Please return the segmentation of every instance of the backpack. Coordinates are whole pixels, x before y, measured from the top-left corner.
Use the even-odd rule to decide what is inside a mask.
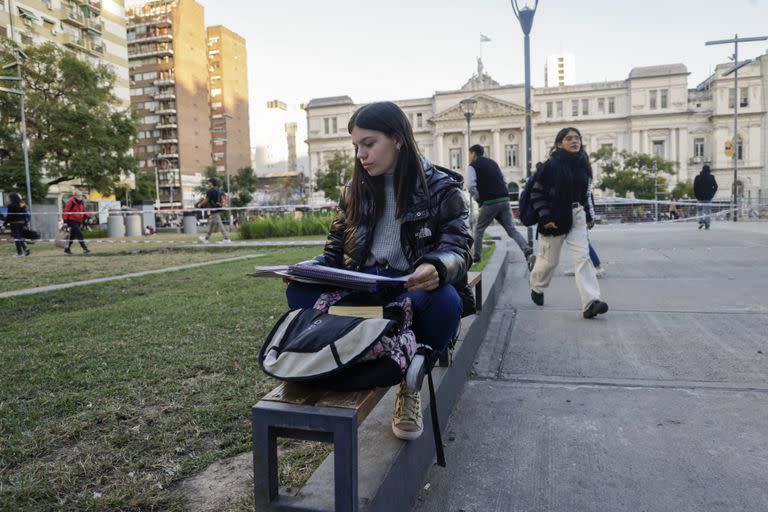
[[[218,208],[227,207],[229,203],[229,199],[226,193],[220,189],[218,189],[218,198],[209,205],[210,208]]]
[[[410,299],[392,302],[384,306],[384,318],[366,318],[328,314],[328,309],[333,304],[353,304],[361,295],[345,291],[335,291],[322,294],[312,308],[304,308],[290,311],[281,317],[270,332],[260,351],[259,364],[265,373],[276,379],[292,382],[310,382],[314,385],[337,391],[354,391],[396,385],[402,380],[417,349],[415,335],[411,329],[412,311]]]
[[[523,189],[519,195],[518,209],[519,213],[519,218],[522,224],[526,226],[533,226],[538,224],[539,220],[539,216],[532,203],[531,194],[532,189],[539,176],[540,169],[538,170],[528,178]]]

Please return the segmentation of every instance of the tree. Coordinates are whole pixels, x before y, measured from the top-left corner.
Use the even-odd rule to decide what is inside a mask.
[[[236,207],[240,207],[247,206],[253,199],[252,193],[257,189],[257,179],[253,169],[249,166],[238,169],[237,173],[232,182],[232,193],[233,191],[232,205]]]
[[[34,196],[38,200],[45,196],[48,186],[63,181],[77,179],[101,193],[112,193],[121,176],[136,171],[137,162],[130,152],[137,132],[137,124],[130,112],[112,92],[115,82],[115,75],[107,65],[101,65],[94,67],[51,43],[24,47],[27,58],[22,66],[25,89],[25,111],[29,144],[29,164]],[[25,181],[19,121],[19,97],[0,93],[0,145],[4,150],[0,155],[0,189],[12,190]],[[4,38],[0,45],[0,61],[7,63],[15,61],[13,43]],[[11,74],[14,70],[5,70],[5,75]]]
[[[675,163],[656,156],[624,150],[617,152],[611,147],[604,147],[591,154],[592,164],[601,168],[602,177],[597,187],[603,190],[612,189],[618,196],[625,197],[628,192],[632,192],[636,198],[641,199],[667,198],[667,178],[661,175],[675,175]]]
[[[128,206],[146,201],[152,201],[156,200],[156,188],[155,177],[153,173],[141,172],[135,173],[135,188],[130,188],[129,184],[121,183],[115,186],[114,191],[117,200]]]
[[[671,193],[674,197],[679,198],[685,198],[683,197],[693,198],[694,194],[693,185],[690,179],[683,182],[678,182],[673,189]]]
[[[351,177],[354,167],[354,161],[352,157],[346,154],[337,151],[327,163],[326,169],[318,172],[316,183],[316,188],[323,191],[328,198],[334,201],[338,201],[340,194],[340,187],[346,184]]]

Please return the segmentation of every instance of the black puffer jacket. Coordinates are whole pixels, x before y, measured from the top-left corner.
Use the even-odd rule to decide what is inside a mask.
[[[587,223],[591,222],[593,218],[594,207],[591,195],[591,174],[587,163],[581,154],[571,154],[564,150],[558,148],[544,164],[531,191],[531,202],[539,216],[538,233],[545,236],[556,236],[566,234],[571,230],[573,224],[572,205],[576,201],[584,207]],[[549,222],[554,222],[558,228],[543,228]]]
[[[423,187],[417,186],[409,207],[402,217],[400,239],[404,254],[409,264],[411,273],[419,264],[427,262],[433,264],[437,270],[441,284],[448,283],[454,285],[462,298],[465,316],[474,313],[472,294],[467,284],[467,272],[472,262],[470,251],[472,240],[468,224],[468,213],[462,190],[463,178],[455,172],[428,164],[425,170],[429,198],[424,194]],[[367,204],[367,222],[354,227],[346,224],[347,195],[351,189],[347,185],[339,202],[323,254],[315,258],[320,264],[356,270],[363,266],[370,252],[376,221],[373,217],[373,205]]]

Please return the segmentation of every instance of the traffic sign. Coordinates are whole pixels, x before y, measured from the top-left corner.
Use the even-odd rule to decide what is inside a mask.
[[[725,141],[725,155],[730,158],[732,158],[733,157],[735,152],[734,147],[733,141],[729,139]]]

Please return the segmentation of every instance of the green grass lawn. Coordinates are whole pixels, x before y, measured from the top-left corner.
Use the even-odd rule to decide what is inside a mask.
[[[182,498],[168,487],[218,459],[251,450],[249,408],[275,385],[258,368],[258,351],[271,326],[286,308],[282,280],[245,277],[254,265],[301,261],[319,253],[316,248],[252,249],[265,255],[261,258],[10,299],[0,299],[4,320],[0,329],[0,364],[3,369],[0,391],[0,510],[182,510]],[[99,258],[78,258],[90,262]]]
[[[112,275],[259,252],[258,258],[2,300],[3,321],[0,327],[0,469],[0,510],[183,510],[183,498],[173,485],[215,461],[251,450],[250,407],[277,384],[258,369],[258,352],[270,328],[287,308],[284,297],[285,284],[281,280],[247,277],[253,266],[303,261],[321,252],[319,247],[192,249],[94,245],[94,256],[65,256],[49,245],[35,244],[31,258],[5,259],[6,271],[0,285],[5,290]],[[287,442],[288,451],[281,459],[281,484],[300,486],[331,449]],[[243,490],[242,509],[252,508],[249,487]],[[493,252],[493,246],[485,249],[483,260],[471,270],[480,270]],[[0,248],[9,256],[9,247]]]
[[[78,243],[73,244],[71,256],[65,255],[62,249],[56,248],[52,243],[40,242],[30,246],[32,254],[25,258],[12,258],[15,249],[12,243],[0,244],[0,260],[4,261],[0,286],[0,292],[92,279],[188,264],[230,258],[236,256],[263,252],[258,248],[236,245],[219,245],[215,243],[205,246],[197,240],[197,235],[171,234],[160,234],[152,236],[122,239],[92,240],[87,241],[92,253],[84,257]],[[271,239],[277,241],[298,241],[298,237]],[[324,236],[300,238],[304,240],[323,240]],[[214,234],[212,242],[220,240],[220,235]],[[317,246],[312,254],[317,254],[322,250]]]

